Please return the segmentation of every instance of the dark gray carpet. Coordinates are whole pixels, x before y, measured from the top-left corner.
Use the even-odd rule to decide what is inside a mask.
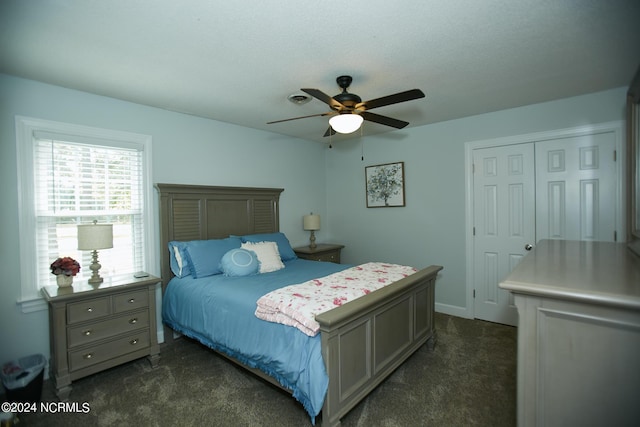
[[[311,426],[310,420],[303,408],[291,396],[236,366],[202,346],[190,340],[182,339],[176,344],[162,348],[160,366],[152,370],[145,358],[74,382],[70,402],[89,402],[89,413],[21,414],[19,426]],[[502,325],[436,314],[438,341],[433,353],[424,346],[341,421],[344,427],[359,426],[516,426],[516,328]],[[43,401],[55,401],[53,386],[50,381],[44,381]]]

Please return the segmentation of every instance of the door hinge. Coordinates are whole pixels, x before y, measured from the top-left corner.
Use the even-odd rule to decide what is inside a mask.
[[[614,242],[617,242],[617,231],[614,231],[614,239],[613,237]]]
[[[476,164],[472,163],[472,174],[476,173],[475,172],[475,165]]]
[[[616,162],[617,160],[617,150],[614,150],[613,155],[613,161]]]
[[[473,297],[475,300],[476,295],[476,291],[474,288],[473,293]]]
[[[474,225],[473,230],[473,236],[477,235],[476,234],[476,229]]]

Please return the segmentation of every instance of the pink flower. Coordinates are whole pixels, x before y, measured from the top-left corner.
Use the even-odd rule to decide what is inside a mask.
[[[333,299],[333,304],[337,306],[341,306],[344,300],[346,300],[346,298],[344,297],[337,297]]]
[[[57,275],[63,274],[69,276],[75,276],[80,270],[80,265],[77,261],[70,257],[63,257],[55,260],[50,266],[52,274]]]

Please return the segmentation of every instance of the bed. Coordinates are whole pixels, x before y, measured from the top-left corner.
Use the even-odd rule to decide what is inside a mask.
[[[283,189],[156,184],[160,202],[161,244],[160,250],[163,286],[163,322],[165,326],[165,342],[170,343],[174,338],[174,331],[196,339],[222,355],[266,380],[288,391],[301,402],[313,421],[321,408],[322,425],[340,426],[340,419],[358,403],[423,344],[433,350],[436,340],[434,325],[434,286],[440,266],[429,266],[376,291],[315,316],[320,333],[311,337],[292,327],[257,319],[254,314],[257,298],[267,290],[342,271],[350,266],[283,257],[283,269],[257,277],[227,278],[223,275],[201,278],[175,277],[168,250],[169,242],[185,242],[253,235],[279,235],[279,198]],[[245,337],[257,325],[262,328],[258,334],[271,343],[278,342],[287,348],[287,355],[304,355],[295,358],[301,372],[289,372],[278,359],[281,349],[265,349],[268,345],[251,343],[263,347],[265,354],[257,356],[251,351],[241,351],[230,340],[235,336]],[[217,308],[226,314],[218,317],[203,307],[193,308],[203,301],[220,301],[217,294],[201,295],[201,289],[223,293],[225,286],[243,290],[233,298],[241,307]],[[261,280],[268,277],[268,283],[258,282],[245,286],[237,286],[233,280]],[[227,318],[230,310],[238,315],[231,326],[224,325],[221,319]],[[201,328],[207,323],[217,331],[217,335]],[[215,281],[216,285],[201,285],[206,281]],[[180,312],[190,313],[183,319]]]

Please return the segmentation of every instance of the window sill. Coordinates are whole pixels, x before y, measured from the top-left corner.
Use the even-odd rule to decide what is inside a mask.
[[[33,297],[29,298],[25,298],[17,301],[17,303],[21,308],[22,313],[31,313],[35,312],[44,311],[48,309],[46,301],[41,297]]]

